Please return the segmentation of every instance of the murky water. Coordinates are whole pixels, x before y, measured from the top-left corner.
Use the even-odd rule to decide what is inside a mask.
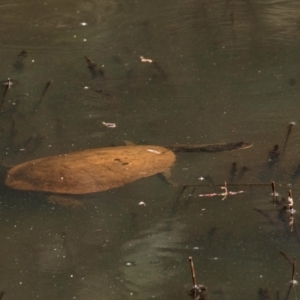
[[[263,186],[275,179],[281,197],[287,198],[288,190],[292,188],[295,210],[299,210],[299,155],[300,131],[297,125],[293,127],[284,153],[271,163],[268,154],[276,143],[282,152],[290,121],[298,122],[300,69],[299,62],[299,20],[300,4],[295,1],[157,1],[96,1],[76,1],[3,0],[0,4],[0,58],[1,80],[11,79],[11,87],[2,86],[0,129],[1,138],[0,155],[3,168],[3,183],[6,168],[34,158],[96,147],[122,145],[127,140],[140,144],[170,145],[175,143],[194,144],[246,141],[254,143],[252,148],[240,151],[209,154],[180,153],[172,171],[172,180],[180,184],[176,188],[167,185],[156,177],[146,178],[110,191],[64,199],[65,207],[55,203],[62,200],[51,194],[14,191],[1,185],[0,208],[1,245],[0,250],[0,290],[5,292],[3,299],[189,299],[188,292],[192,286],[188,257],[193,256],[198,282],[207,286],[209,299],[270,299],[259,294],[259,289],[268,289],[274,300],[278,289],[282,300],[287,293],[292,275],[292,266],[278,251],[283,251],[289,258],[298,260],[299,238],[298,213],[294,215],[293,233],[289,225],[289,215],[272,205],[271,186]],[[227,180],[229,191],[244,191],[221,201],[222,196],[200,198],[198,194],[221,193],[219,185]],[[107,128],[101,122],[116,122],[117,128]],[[291,300],[300,292],[296,285],[290,296]],[[86,57],[98,65],[89,68]],[[142,62],[140,56],[151,60],[155,63]],[[182,185],[190,185],[183,192]],[[142,200],[146,205],[138,205]]]

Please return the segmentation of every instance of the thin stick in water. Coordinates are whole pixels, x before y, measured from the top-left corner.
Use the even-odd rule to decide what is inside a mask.
[[[293,258],[292,269],[292,283],[294,284],[295,283],[295,279],[296,267],[296,262],[295,258]]]
[[[193,286],[194,288],[197,284],[196,283],[196,277],[194,267],[193,260],[191,256],[190,255],[189,259],[191,271],[192,276]]]
[[[276,193],[275,183],[276,182],[272,181],[272,192],[274,196]]]
[[[4,99],[7,93],[8,89],[10,89],[13,83],[12,82],[10,78],[7,78],[7,81],[6,81],[1,84],[5,86],[5,89],[3,95],[3,99]]]
[[[50,81],[47,81],[46,85],[40,97],[42,98],[45,94],[47,91],[49,87],[53,82],[53,80],[48,80]]]
[[[287,256],[283,251],[279,250],[280,254],[292,265],[293,265],[293,263]]]
[[[291,131],[293,127],[296,123],[294,122],[290,122],[288,126],[288,130],[285,140],[283,147],[283,153],[284,153],[286,148],[289,137],[290,137]]]

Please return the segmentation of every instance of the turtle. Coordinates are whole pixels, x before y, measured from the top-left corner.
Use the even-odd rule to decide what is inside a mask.
[[[214,152],[227,151],[239,149],[243,149],[253,146],[249,143],[240,142],[238,143],[227,143],[204,145],[178,145],[166,147],[151,145],[132,145],[100,148],[96,149],[91,149],[60,155],[41,158],[25,162],[10,169],[7,174],[5,184],[11,188],[21,190],[46,192],[62,194],[85,194],[99,192],[119,187],[130,182],[159,173],[162,173],[170,168],[176,160],[175,152]]]

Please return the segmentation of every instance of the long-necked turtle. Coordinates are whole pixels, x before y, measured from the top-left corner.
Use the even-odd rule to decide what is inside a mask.
[[[42,158],[26,162],[16,166],[9,170],[5,183],[10,187],[15,189],[70,194],[83,194],[104,191],[113,188],[118,187],[141,178],[150,176],[164,171],[170,168],[175,160],[175,156],[174,152],[182,151],[195,152],[217,152],[249,148],[252,144],[240,142],[241,143],[229,143],[209,145],[178,145],[166,148],[164,147],[148,145],[137,145],[103,148],[86,150],[73,153]]]

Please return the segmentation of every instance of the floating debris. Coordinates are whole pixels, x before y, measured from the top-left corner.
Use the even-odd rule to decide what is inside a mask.
[[[142,206],[140,205],[146,206],[145,202],[142,201],[137,204],[139,205]]]
[[[153,61],[153,60],[145,58],[142,56],[140,56],[141,62],[145,62],[152,63]]]
[[[225,191],[222,193],[217,193],[203,194],[199,194],[199,197],[210,197],[219,196],[223,196],[222,201],[226,199],[228,195],[234,195],[242,193],[244,193],[244,191],[235,191],[237,192],[228,191],[227,187],[227,183],[225,181],[224,186],[221,186],[221,190],[222,189]]]
[[[109,128],[116,128],[116,123],[112,123],[102,122],[103,125]]]

